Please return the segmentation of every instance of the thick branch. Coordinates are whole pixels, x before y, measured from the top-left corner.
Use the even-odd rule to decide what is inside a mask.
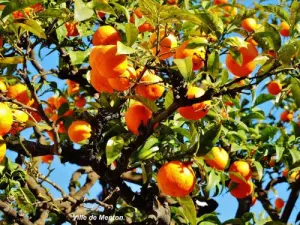
[[[14,218],[17,223],[24,225],[33,225],[25,216],[24,214],[20,212],[16,212],[10,205],[10,204],[0,200],[0,209],[3,213],[8,215]]]

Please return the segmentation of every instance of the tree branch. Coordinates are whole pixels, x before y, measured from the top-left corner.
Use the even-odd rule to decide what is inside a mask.
[[[0,209],[3,213],[8,215],[14,218],[15,221],[23,225],[34,225],[29,221],[30,220],[26,218],[22,212],[18,212],[13,209],[10,205],[10,204],[0,200]]]

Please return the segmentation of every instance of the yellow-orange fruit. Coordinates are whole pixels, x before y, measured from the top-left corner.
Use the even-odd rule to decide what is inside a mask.
[[[226,167],[228,163],[229,159],[228,153],[222,148],[218,147],[213,147],[204,157],[205,162],[210,166],[210,167],[215,168],[219,170],[224,170]]]
[[[4,103],[1,103],[0,101],[0,135],[2,136],[8,133],[10,130],[12,126],[13,122],[13,117],[11,109]]]
[[[236,76],[240,77],[244,77],[250,75],[248,74],[252,73],[256,66],[256,64],[253,60],[258,56],[258,52],[255,46],[252,44],[248,42],[247,45],[247,47],[240,47],[239,50],[242,56],[242,63],[240,66],[231,55],[232,54],[227,54],[226,61],[226,65],[230,72]]]
[[[288,23],[284,21],[284,23],[283,21],[280,25],[280,29],[279,27],[280,31],[280,34],[285,37],[291,36],[290,35],[290,27]]]
[[[269,93],[273,95],[277,95],[281,92],[282,88],[282,86],[279,81],[272,81],[268,84],[267,88]]]
[[[90,81],[92,86],[100,93],[102,92],[113,93],[113,89],[110,85],[107,78],[100,75],[97,71],[92,69],[90,75]]]
[[[48,164],[52,162],[54,158],[54,156],[52,155],[43,155],[45,156],[41,156],[41,161],[44,163],[48,163]]]
[[[123,73],[124,73],[127,68],[127,56],[125,55],[116,55],[117,51],[117,46],[115,45],[107,45],[103,46],[95,46],[92,50],[91,52],[89,61],[91,66],[93,70],[97,71],[97,73],[104,77],[109,78],[113,78],[117,77]]]
[[[300,171],[295,171],[290,175],[289,179],[293,182],[300,178]]]
[[[136,87],[136,94],[151,100],[156,100],[162,96],[164,92],[164,88],[162,79],[158,76],[151,73],[148,73],[141,78],[140,82]]]
[[[67,36],[70,37],[74,37],[79,35],[79,33],[77,27],[77,23],[73,22],[67,22],[66,21],[65,26],[67,30]]]
[[[167,0],[167,4],[170,5],[176,5],[178,2],[178,0]]]
[[[201,69],[204,65],[204,62],[202,57],[205,55],[205,51],[203,47],[199,47],[194,49],[188,49],[187,46],[189,42],[190,41],[184,41],[176,50],[174,59],[183,59],[190,56],[191,58],[192,56],[193,67],[193,71]]]
[[[124,91],[129,89],[130,88],[130,84],[132,80],[136,78],[136,72],[134,68],[130,66],[129,65],[125,72],[118,77],[114,78],[109,78],[108,81],[109,85],[115,90],[120,91]]]
[[[213,1],[214,5],[216,5],[224,4],[228,3],[228,0],[215,0]]]
[[[6,92],[7,90],[7,88],[4,82],[0,81],[0,92]]]
[[[121,36],[119,32],[113,27],[108,25],[100,26],[94,34],[92,40],[92,42],[94,46],[99,45],[116,45],[118,41],[121,41]]]
[[[179,114],[186,119],[191,120],[198,120],[206,116],[209,110],[208,108],[210,105],[210,101],[203,101],[205,102],[197,103],[196,103],[191,106],[180,107],[178,110]],[[188,100],[189,99],[198,98],[202,96],[205,92],[204,90],[198,87],[189,87],[187,93]]]
[[[285,168],[282,172],[282,176],[285,177],[287,177],[289,172],[289,169]]]
[[[285,203],[284,203],[283,199],[279,198],[276,198],[275,201],[275,207],[278,209],[284,208],[283,207]]]
[[[241,199],[246,197],[252,194],[254,189],[253,184],[251,181],[237,183],[232,181],[229,183],[229,187],[231,195],[238,199]]]
[[[240,177],[235,175],[236,172],[238,174],[246,180],[248,180],[250,179],[252,175],[252,171],[248,163],[244,161],[236,161],[234,162],[233,162],[229,169],[229,175],[232,181],[239,183],[239,182],[243,182],[243,181]],[[231,173],[232,172],[234,173]]]
[[[251,206],[254,206],[257,200],[258,199],[254,196],[252,196],[251,202]]]
[[[163,165],[159,170],[157,176],[157,183],[160,190],[165,194],[174,197],[183,197],[187,195],[193,191],[195,185],[196,179],[195,175],[191,167],[179,161],[172,161]]]
[[[34,101],[32,99],[31,101],[27,92],[27,87],[25,85],[21,84],[14,84],[16,85],[9,86],[7,90],[7,97],[14,99],[28,106],[30,106],[32,105]]]
[[[146,32],[149,31],[153,31],[154,29],[154,28],[150,23],[146,22],[142,23],[144,24],[139,25],[138,29],[140,33]],[[139,19],[143,17],[143,15],[139,8],[137,8],[134,12],[134,13]],[[130,18],[130,22],[133,23],[135,23],[135,18],[133,14]]]
[[[256,28],[257,27],[257,23],[255,19],[253,18],[247,18],[243,20],[241,24],[242,28],[247,31],[249,32],[253,32]]]
[[[77,120],[79,121],[75,121],[69,126],[68,131],[68,135],[71,141],[78,143],[88,139],[91,135],[92,129],[91,130],[91,125],[85,121]]]
[[[225,12],[224,15],[224,17],[229,17],[229,16],[233,17],[237,15],[238,11],[237,7],[228,6],[224,6],[223,8]]]
[[[71,95],[78,93],[80,89],[80,85],[77,83],[71,80],[67,80],[66,83],[68,87],[67,90],[68,94]]]
[[[280,115],[280,117],[281,121],[285,122],[289,122],[293,119],[293,115],[294,116],[292,112],[287,111],[283,111]]]
[[[4,141],[2,136],[0,136],[0,163],[2,162],[5,157],[6,153],[6,145],[5,141]]]
[[[36,122],[40,122],[42,120],[41,116],[38,111],[34,111],[28,110],[28,111],[31,116],[31,117],[28,118],[31,120],[32,120],[32,116],[34,118]],[[38,103],[34,101],[32,105],[32,108],[38,109]]]
[[[139,130],[138,129],[141,124],[143,124],[143,126],[146,126],[148,121],[152,116],[152,112],[147,107],[140,103],[134,103],[133,105],[129,107],[125,114],[125,120],[127,128],[132,132],[137,135],[139,134]]]
[[[61,97],[56,98],[54,104],[55,108],[58,109],[64,104],[69,102],[68,101],[64,96],[59,96]]]
[[[75,96],[75,98],[74,105],[79,108],[83,108],[85,106],[86,102],[86,98],[82,95],[83,96]]]
[[[13,111],[13,116],[17,122],[22,123],[23,123],[27,122],[29,118],[28,114],[20,110],[13,110],[12,113]]]

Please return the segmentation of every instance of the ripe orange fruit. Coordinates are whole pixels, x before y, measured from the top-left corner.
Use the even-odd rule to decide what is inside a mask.
[[[283,111],[280,116],[281,121],[284,122],[289,122],[293,119],[293,115],[294,116],[292,112],[287,111]]]
[[[66,21],[65,26],[67,30],[67,37],[74,37],[79,35],[79,33],[77,27],[77,23],[73,22],[67,22]]]
[[[159,170],[157,176],[157,183],[160,190],[165,194],[174,197],[183,197],[187,195],[191,192],[193,191],[195,185],[196,179],[195,175],[191,167],[179,161],[172,161],[163,165]]]
[[[18,10],[13,12],[12,14],[15,20],[16,19],[22,19],[26,16],[24,15],[29,16],[31,13],[32,9],[29,7],[27,7],[22,10],[23,11]]]
[[[158,41],[157,39],[157,35],[158,34],[154,33],[150,36],[150,42],[153,47],[153,52],[156,56],[156,48],[157,40],[159,45],[158,46],[159,52],[158,57],[159,55],[159,59],[164,60],[169,58],[173,56],[175,52],[171,51],[174,50],[177,46],[177,38],[172,34],[165,35],[165,30],[160,30],[159,37]]]
[[[141,78],[140,83],[136,86],[135,91],[136,89],[136,94],[151,100],[156,100],[162,96],[164,92],[165,89],[163,85],[163,80],[158,76],[151,73],[148,73]]]
[[[183,117],[186,119],[191,120],[198,120],[206,116],[209,110],[208,108],[210,105],[210,101],[203,101],[205,102],[197,103],[196,103],[191,106],[180,107],[178,110],[178,113]],[[189,87],[187,93],[188,100],[189,99],[198,98],[202,96],[205,92],[204,90],[198,87]]]
[[[31,116],[31,117],[28,118],[31,120],[32,120],[32,116],[34,118],[36,122],[40,122],[42,119],[38,111],[34,111],[28,110],[28,111]],[[33,101],[32,108],[38,109],[38,103],[34,102]]]
[[[2,162],[5,157],[6,153],[6,145],[5,141],[4,141],[2,136],[0,136],[0,163]]]
[[[139,26],[138,29],[140,33],[141,33],[149,31],[153,31],[154,29],[154,27],[149,23],[147,22],[145,22]],[[134,12],[134,13],[139,19],[143,17],[143,15],[139,8],[137,8]],[[133,23],[135,23],[135,18],[133,14],[130,18],[130,22]]]
[[[285,37],[291,36],[290,35],[290,25],[286,22],[285,21],[281,23],[280,26],[280,34]]]
[[[60,96],[57,98],[55,98],[54,105],[56,109],[59,109],[61,106],[62,105],[69,102],[68,101],[64,96]]]
[[[284,208],[283,207],[285,203],[284,203],[283,199],[279,198],[276,198],[275,201],[275,207],[278,209]]]
[[[113,93],[113,89],[110,85],[107,78],[100,75],[97,71],[92,69],[90,75],[90,81],[92,86],[100,93],[102,92]]]
[[[66,80],[66,83],[68,87],[67,90],[68,94],[71,95],[78,93],[80,89],[80,85],[77,83],[71,80]]]
[[[94,46],[99,45],[116,45],[118,41],[121,41],[121,36],[119,32],[113,27],[108,25],[100,26],[94,34],[92,40],[92,42]]]
[[[289,169],[285,168],[282,172],[282,176],[285,177],[287,177],[289,172]]]
[[[281,92],[282,88],[282,86],[279,81],[272,81],[268,84],[267,88],[269,93],[273,95],[277,95]]]
[[[114,78],[109,78],[108,81],[109,85],[115,90],[120,91],[124,91],[129,89],[130,87],[131,81],[136,78],[137,74],[134,68],[130,66],[129,65],[125,72],[118,77]]]
[[[176,50],[174,59],[183,59],[191,55],[193,64],[193,71],[201,69],[204,65],[203,58],[205,55],[205,51],[203,47],[199,47],[194,49],[188,49],[186,48],[188,44],[189,41],[184,41]]]
[[[251,202],[251,206],[254,206],[257,200],[258,199],[254,196],[252,196]]]
[[[239,50],[242,56],[242,63],[240,66],[231,55],[232,54],[227,54],[226,61],[226,65],[230,72],[236,76],[240,77],[244,77],[249,75],[255,68],[256,67],[256,63],[252,61],[258,56],[258,52],[255,46],[252,44],[248,42],[247,47],[240,47]]]
[[[75,121],[69,126],[68,131],[68,135],[71,141],[78,143],[82,141],[86,140],[91,136],[92,128],[91,130],[91,125],[85,121],[83,121],[77,120],[79,121]]]
[[[214,5],[216,5],[224,4],[228,3],[228,0],[215,0],[213,1]]]
[[[77,96],[75,96],[75,98],[74,105],[79,108],[83,108],[85,106],[86,102],[86,100],[84,96],[83,95],[79,96],[81,95]]]
[[[20,110],[12,110],[13,116],[17,122],[22,123],[23,123],[27,122],[29,118],[28,114]]]
[[[33,100],[30,100],[29,96],[27,92],[27,87],[23,84],[14,84],[16,85],[9,86],[7,92],[7,97],[14,99],[28,106],[31,106],[33,104]]]
[[[217,147],[213,147],[204,157],[205,162],[210,166],[210,167],[215,168],[219,170],[224,170],[226,167],[228,163],[229,159],[228,153],[222,148]]]
[[[139,130],[138,129],[141,124],[143,124],[143,126],[146,126],[148,121],[152,116],[152,112],[147,107],[142,104],[137,102],[138,103],[135,103],[129,107],[125,114],[125,122],[128,129],[129,130],[132,132],[137,135],[139,134]]]
[[[229,169],[229,171],[229,175],[232,181],[239,183],[244,181],[239,177],[234,174],[235,173],[239,174],[242,177],[246,180],[248,180],[250,179],[252,175],[252,171],[248,163],[244,161],[237,161],[233,162]],[[230,172],[235,172],[233,173],[230,173]]]
[[[249,38],[248,40],[247,38],[247,42],[248,42],[255,46],[258,46],[258,44],[253,38]]]
[[[45,156],[41,156],[41,161],[44,163],[48,163],[49,164],[53,161],[54,157],[53,155],[43,155]]]
[[[6,92],[7,90],[7,88],[4,82],[0,81],[0,92]]]
[[[273,155],[270,159],[270,162],[269,160],[268,164],[270,167],[274,167],[276,164],[276,159]]]
[[[290,178],[289,179],[293,182],[300,178],[300,172],[298,171],[294,171],[290,176]]]
[[[255,19],[253,18],[247,18],[243,20],[241,24],[241,27],[245,30],[249,32],[253,32],[256,28],[257,27],[257,23]]]
[[[97,13],[100,18],[104,18],[106,14],[105,12],[99,11]],[[109,0],[96,0],[99,2],[106,3],[107,5],[108,1]]]
[[[127,56],[125,55],[116,55],[117,51],[117,46],[115,45],[108,45],[104,46],[95,46],[92,50],[90,56],[89,63],[90,61],[90,66],[100,75],[107,78],[113,78],[117,77],[123,73],[124,73],[127,68],[128,65],[127,60]]]
[[[266,54],[274,58],[278,57],[277,56],[277,52],[274,50],[269,50]]]
[[[44,10],[44,8],[42,4],[40,3],[36,3],[38,4],[35,4],[31,6],[32,10],[36,13],[38,13]]]
[[[238,199],[241,199],[246,197],[253,193],[254,187],[253,188],[253,183],[250,181],[237,183],[233,181],[230,181],[229,186],[230,191],[231,195]]]
[[[225,12],[224,15],[224,17],[229,17],[229,16],[233,17],[237,15],[238,11],[237,7],[228,6],[224,6],[223,8]]]
[[[0,135],[2,136],[8,133],[12,126],[13,122],[13,117],[11,109],[4,103],[1,103],[0,101]]]
[[[170,5],[176,5],[178,2],[178,0],[167,0],[167,4]]]

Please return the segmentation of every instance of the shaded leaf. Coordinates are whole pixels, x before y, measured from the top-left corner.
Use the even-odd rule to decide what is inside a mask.
[[[297,79],[292,77],[291,79],[292,89],[291,88],[293,96],[293,97],[297,106],[298,106],[299,109],[300,107],[300,83]]]
[[[188,194],[186,197],[177,198],[178,203],[180,204],[183,209],[183,212],[187,219],[187,221],[189,221],[191,225],[196,225],[196,211],[194,203],[192,199]]]
[[[174,59],[174,62],[177,66],[180,72],[185,79],[188,80],[188,79],[192,74],[193,63],[192,62],[192,57],[189,56],[184,59]]]
[[[216,51],[214,51],[209,55],[207,64],[208,70],[208,71],[212,77],[217,78],[218,74],[219,76],[220,61],[220,57],[218,52]]]
[[[207,178],[207,184],[205,189],[207,190],[205,191],[209,191],[217,185],[221,180],[220,176],[218,175],[212,170]]]
[[[17,204],[20,209],[28,213],[34,213],[35,211],[35,207],[34,209],[33,205],[36,201],[36,199],[32,192],[29,189],[25,188],[19,188],[13,191],[12,190],[12,195],[13,195]]]
[[[265,8],[264,9],[272,13],[276,16],[282,20],[286,21],[288,23],[290,22],[289,15],[289,13],[282,7],[278,5],[267,5],[263,7]]]
[[[276,145],[275,147],[276,151],[276,159],[277,157],[276,161],[279,162],[281,159],[285,149],[286,148],[282,147]]]
[[[124,141],[122,137],[119,137],[115,136],[111,138],[110,138],[107,143],[106,147],[106,151],[107,165],[109,165],[113,162],[120,156],[121,150],[122,150],[124,145]]]
[[[200,140],[200,145],[199,149],[197,153],[197,156],[203,156],[207,154],[212,148],[216,143],[218,141],[221,134],[221,128],[222,128],[221,124],[217,123],[212,125],[205,131],[206,132],[202,135],[201,133]]]
[[[276,99],[274,98],[276,97],[270,94],[263,94],[265,93],[261,94],[256,98],[253,106],[257,106],[270,100]]]
[[[174,98],[172,90],[169,89],[165,97],[164,106],[166,110],[173,102],[174,100]]]
[[[125,26],[126,35],[127,43],[128,46],[132,46],[132,45],[136,40],[138,36],[139,32],[137,27],[133,24],[129,23],[128,22]]]
[[[136,95],[131,95],[133,96],[128,96],[127,98],[133,99],[140,102],[148,108],[153,112],[157,112],[158,110],[158,108],[156,104],[155,105],[155,101],[150,100],[144,97]]]
[[[257,172],[258,178],[258,180],[261,180],[263,175],[263,168],[260,162],[256,161],[253,162],[253,163],[255,167],[255,172]]]

